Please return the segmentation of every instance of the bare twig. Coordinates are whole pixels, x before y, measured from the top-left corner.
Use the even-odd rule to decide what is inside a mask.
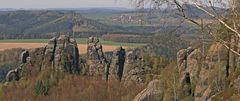
[[[231,51],[235,54],[239,56],[240,56],[240,53],[239,53],[230,47],[229,47],[227,42],[221,39],[216,37],[213,33],[214,32],[209,31],[209,34],[215,38],[216,39],[220,41],[224,46],[225,47]]]
[[[231,27],[225,22],[216,16],[206,10],[195,3],[193,4],[200,10],[201,10],[210,16],[216,19],[217,20],[227,28],[236,34],[237,34],[237,35],[240,39],[240,33],[236,30]]]
[[[239,38],[240,38],[240,33],[236,30],[229,26],[229,25],[219,18],[211,13],[207,11],[203,8],[199,6],[195,3],[194,5],[199,9],[203,11],[212,17],[216,19],[222,24],[230,30],[235,33],[236,33]],[[194,20],[187,17],[183,8],[177,0],[174,0],[174,2],[177,6],[178,10],[183,14],[181,16],[187,20],[193,23],[198,26],[202,27],[204,25],[197,23],[199,22],[194,21]],[[215,38],[215,39],[220,41],[223,45],[225,47],[231,51],[235,54],[239,56],[240,56],[240,53],[236,51],[227,45],[229,44],[229,43],[221,39],[216,37],[211,31],[212,30],[209,30],[209,34]],[[208,26],[206,27],[210,29]]]

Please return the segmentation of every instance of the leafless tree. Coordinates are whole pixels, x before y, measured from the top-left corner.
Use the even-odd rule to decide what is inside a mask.
[[[224,26],[226,29],[230,31],[233,36],[235,36],[236,40],[240,38],[239,26],[240,28],[239,20],[236,19],[239,19],[240,3],[240,1],[238,0],[130,0],[136,4],[136,7],[139,7],[144,8],[145,6],[148,7],[152,7],[156,9],[160,9],[169,6],[177,8],[180,12],[180,14],[179,15],[183,17],[186,21],[187,20],[200,27],[204,26],[203,25],[197,21],[194,21],[196,20],[190,18],[186,13],[186,8],[183,7],[183,4],[188,3],[190,3],[203,12],[207,15],[211,17],[220,24]],[[213,24],[205,24],[204,27],[204,31],[207,33],[208,33],[213,36],[213,38],[219,41],[228,49],[233,53],[239,57],[240,55],[239,48],[239,41],[234,43],[236,43],[234,48],[230,46],[231,42],[224,40],[218,37],[217,37],[219,33],[215,33],[217,32],[210,26]],[[220,6],[226,8],[228,12],[228,16],[226,16],[217,12],[216,11],[215,6]],[[212,9],[213,10],[209,11],[204,7],[211,7]],[[226,21],[226,19],[230,19],[229,18],[230,15],[232,20],[230,24],[229,21],[229,20]]]

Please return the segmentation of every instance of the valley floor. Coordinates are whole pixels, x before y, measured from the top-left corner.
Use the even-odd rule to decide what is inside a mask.
[[[6,40],[0,40],[0,51],[3,51],[8,49],[17,48],[29,49],[43,47],[46,45],[47,45],[49,39],[8,39]],[[104,40],[100,39],[100,40],[103,45],[103,51],[106,52],[112,51],[116,49],[117,47],[122,46],[125,48],[129,48],[142,46],[146,44],[132,43],[121,43],[109,41]],[[80,54],[85,54],[87,51],[87,38],[77,38],[76,40],[78,44],[78,49],[79,47]]]
[[[8,49],[17,48],[29,49],[43,47],[48,44],[46,43],[0,43],[0,51],[3,51]],[[119,47],[120,46],[112,45],[103,45],[103,51],[106,52],[115,50],[118,46]],[[78,49],[79,47],[80,54],[85,54],[87,51],[87,44],[78,44]],[[129,47],[124,47],[127,48]]]

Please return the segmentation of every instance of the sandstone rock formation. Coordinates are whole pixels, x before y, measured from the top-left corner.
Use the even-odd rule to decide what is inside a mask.
[[[114,51],[111,57],[111,60],[109,68],[109,79],[116,79],[125,83],[126,84],[131,83],[129,82],[143,83],[145,82],[146,74],[150,73],[151,69],[148,63],[145,62],[144,57],[145,56],[147,55],[146,48],[141,48],[127,49],[123,49],[123,47],[119,47]]]
[[[184,68],[188,68],[186,67],[187,63],[187,59],[188,57],[191,53],[192,52],[195,50],[191,47],[188,47],[190,48],[180,50],[177,54],[177,59],[178,65],[179,67],[184,66]]]
[[[177,54],[177,65],[173,65],[177,67],[171,67],[170,68],[175,69],[179,69],[177,70],[172,70],[172,73],[176,73],[178,74],[173,74],[173,76],[176,75],[176,76],[173,80],[169,80],[167,79],[168,77],[162,77],[163,79],[160,78],[161,81],[157,80],[158,82],[162,82],[168,88],[164,88],[160,89],[154,88],[153,92],[151,93],[149,93],[151,91],[148,91],[149,86],[136,96],[134,100],[139,101],[160,101],[167,100],[165,101],[172,100],[182,100],[189,96],[192,97],[194,96],[194,90],[196,89],[193,89],[194,85],[198,83],[197,80],[199,80],[198,75],[199,77],[199,72],[201,68],[201,53],[200,49],[194,49],[190,47],[189,48],[180,50]],[[155,96],[155,97],[149,95],[153,94],[154,95],[155,94],[154,92],[159,92],[158,96],[157,93]],[[169,67],[167,67],[166,66],[167,73],[169,70]],[[165,87],[163,85],[161,86],[161,84],[158,84],[158,86],[163,87]],[[166,74],[161,75],[160,73],[160,77],[162,76],[166,76]],[[155,82],[155,80],[149,83],[150,86],[152,82]],[[150,99],[152,98],[160,98],[158,99]],[[146,95],[146,93],[143,92],[148,92]],[[165,79],[168,81],[164,81]],[[147,98],[146,96],[148,94]],[[173,77],[169,78],[170,79]],[[169,75],[167,74],[169,76],[171,75]]]
[[[190,86],[197,83],[199,73],[201,66],[201,53],[200,49],[193,49],[192,47],[188,47],[190,48],[180,50],[177,54],[177,66],[179,70],[180,76],[180,86],[182,90],[182,94],[185,95],[190,95],[194,92],[192,87]]]
[[[5,83],[6,81],[5,85],[6,84],[11,81],[16,81],[20,79],[21,77],[21,73],[23,65],[24,64],[28,62],[29,60],[30,62],[29,51],[25,50],[20,54],[20,62],[21,64],[16,68],[12,70],[8,71],[7,75],[6,76]]]
[[[26,63],[27,61],[28,56],[29,58],[29,52],[25,50],[25,51],[21,53],[20,59],[21,63]]]
[[[47,69],[51,69],[56,70],[63,71],[71,73],[77,73],[80,71],[79,64],[79,53],[76,40],[67,36],[63,35],[62,35],[57,38],[51,38],[48,44],[44,49],[44,56],[42,59],[41,71],[42,70]],[[40,52],[39,54],[41,54]]]
[[[144,51],[138,48],[134,49],[131,49],[127,50],[126,54],[126,58],[124,66],[123,75],[122,80],[127,81],[134,81],[138,83],[143,83],[145,78],[145,75],[149,73],[151,69],[149,65],[145,64],[143,57],[144,57],[145,53]]]
[[[184,73],[190,73],[190,77],[192,78],[193,77],[197,77],[199,69],[200,69],[201,63],[201,53],[200,49],[194,49],[190,47],[189,48],[180,50],[177,54],[177,63],[180,74],[181,72],[184,76]]]
[[[0,52],[0,62],[1,60],[0,65],[0,82],[4,82],[6,80],[6,76],[7,74],[10,70],[14,70],[15,68],[19,66],[20,60],[20,59],[19,55],[24,51],[26,50],[23,49],[18,48],[14,49],[10,49],[6,50]]]
[[[24,65],[21,64],[20,66],[14,69],[9,71],[6,76],[5,86],[8,82],[12,81],[16,81],[20,79],[21,78],[21,74],[22,66]]]
[[[87,51],[87,58],[90,60],[99,62],[103,63],[105,60],[105,59],[102,46],[98,38],[96,37],[89,37],[88,41],[87,44],[88,42]]]
[[[105,79],[108,80],[109,77],[114,78],[120,81],[127,82],[131,81],[139,83],[144,83],[145,79],[147,73],[149,73],[151,69],[149,65],[145,63],[144,59],[143,59],[146,54],[146,50],[140,48],[130,49],[126,50],[121,47],[115,50],[112,55],[109,56],[109,59],[106,58],[101,44],[98,38],[94,37],[90,37],[88,41],[87,53],[85,58],[84,56],[80,59],[79,53],[76,40],[65,35],[60,35],[59,37],[55,37],[51,39],[45,47],[38,48],[32,49],[28,51],[24,51],[21,55],[21,63],[25,65],[21,66],[24,71],[29,71],[28,74],[31,75],[36,75],[42,71],[57,71],[62,73],[66,72],[67,73],[75,73],[79,74],[81,69],[85,69],[83,70],[86,71],[86,75],[91,76],[101,76]],[[80,68],[80,62],[84,65]],[[10,74],[16,73],[12,71]]]
[[[147,88],[140,92],[133,100],[134,101],[163,101],[164,92],[163,87],[163,85],[161,85],[161,81],[157,80],[155,80],[151,81],[148,85]]]
[[[190,91],[195,95],[193,96],[195,101],[209,101],[218,98],[223,94],[226,93],[230,93],[225,89],[230,89],[237,88],[237,82],[236,84],[237,79],[235,79],[236,72],[233,71],[234,67],[227,68],[228,65],[226,64],[227,58],[227,52],[226,48],[222,45],[218,43],[213,43],[210,47],[205,57],[199,49],[189,49],[191,48],[180,50],[178,53],[178,66],[181,77],[180,81],[182,92],[187,93],[186,91]],[[231,75],[230,79],[227,75]],[[195,86],[193,89],[193,85]]]
[[[77,75],[80,71],[79,62],[79,53],[76,40],[67,36],[63,35],[62,35],[57,38],[52,38],[45,47],[44,47],[33,49],[29,51],[23,51],[20,56],[20,59],[21,65],[15,69],[10,71],[9,72],[6,77],[6,82],[8,82],[12,80],[19,80],[21,76],[21,74],[20,76],[22,70],[28,71],[28,74],[35,75],[39,73],[37,72],[44,71],[56,71],[72,73],[77,73]]]
[[[143,57],[146,53],[145,50],[139,49],[141,48],[130,49],[126,50],[121,47],[117,48],[110,57],[109,59],[106,58],[101,45],[98,38],[94,37],[90,37],[88,40],[88,45],[87,52],[86,63],[88,67],[88,75],[94,76],[98,75],[104,77],[104,79],[108,80],[109,79],[117,79],[117,80],[125,82],[132,81],[139,83],[143,83],[145,78],[145,75],[151,70],[149,66],[144,63],[144,61]]]
[[[109,74],[106,74],[106,71],[108,67],[109,66],[107,61],[104,55],[102,46],[97,37],[90,37],[88,40],[87,52],[87,56],[86,60],[88,67],[88,74],[92,76],[97,75],[105,77],[105,76]]]
[[[114,51],[112,56],[110,68],[109,72],[110,70],[110,75],[114,76],[116,78],[120,81],[121,81],[123,74],[125,59],[126,52],[124,48],[123,50],[123,47],[120,47]]]

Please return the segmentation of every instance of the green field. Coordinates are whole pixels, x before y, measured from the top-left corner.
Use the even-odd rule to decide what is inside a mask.
[[[3,40],[0,40],[0,43],[46,43],[50,40],[48,39],[7,39]],[[104,40],[100,39],[100,41],[103,45],[107,45],[120,46],[120,45],[122,46],[133,47],[137,47],[145,45],[146,44],[132,43],[121,43],[109,41]],[[87,44],[87,38],[76,38],[78,44]]]

